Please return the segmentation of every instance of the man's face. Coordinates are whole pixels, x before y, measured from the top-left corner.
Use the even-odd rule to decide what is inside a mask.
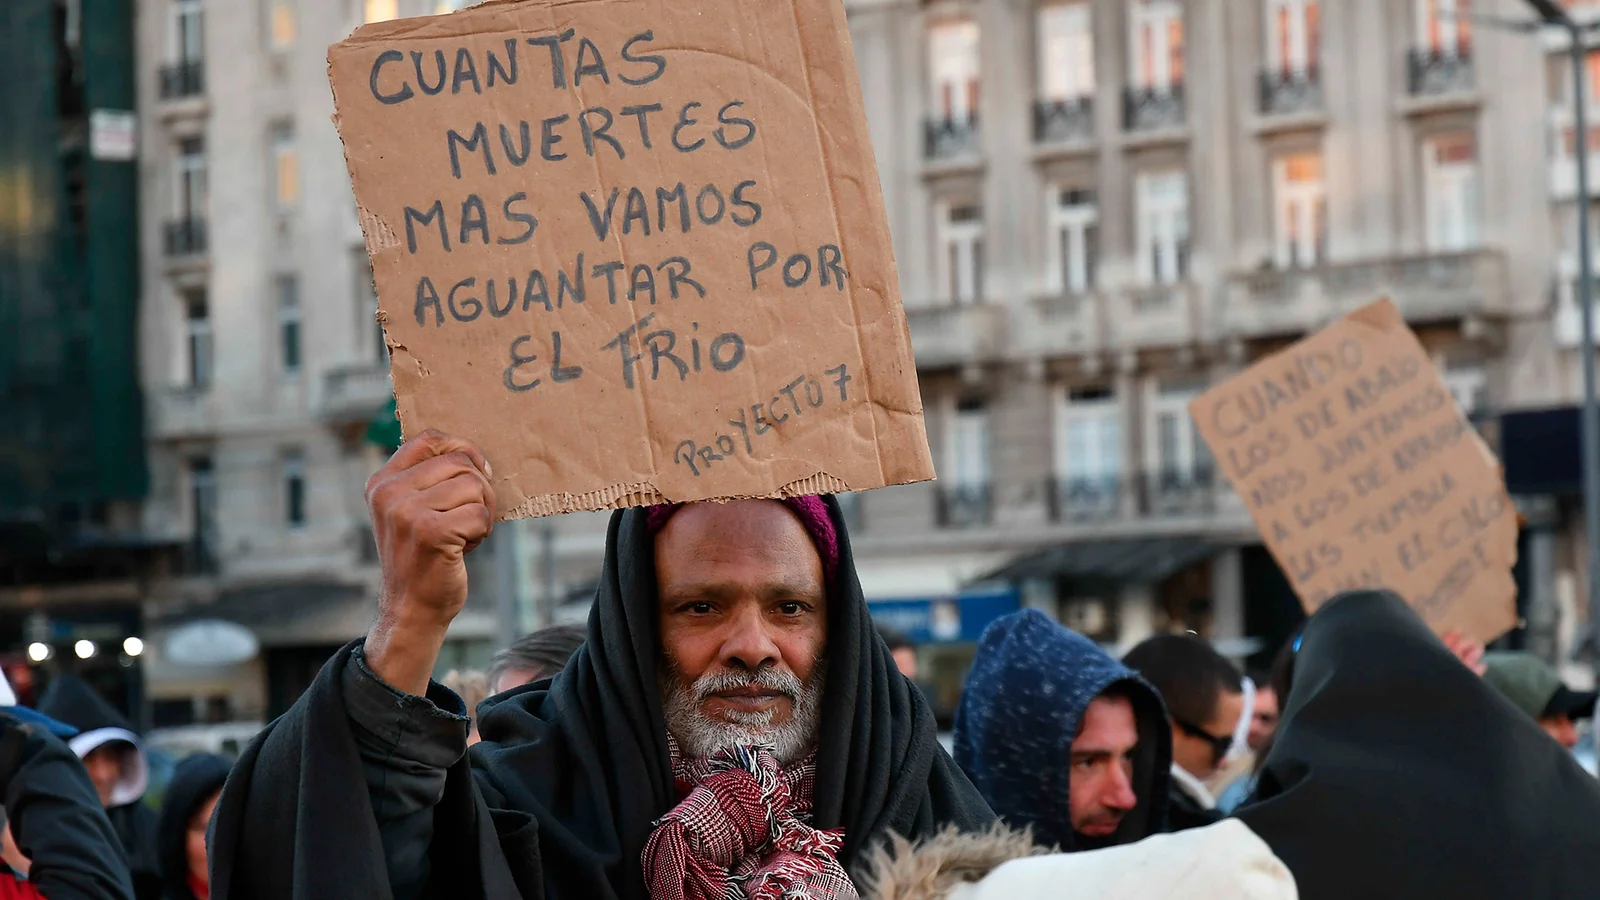
[[[1175,762],[1191,775],[1203,780],[1215,773],[1220,766],[1221,760],[1215,749],[1215,743],[1190,733],[1185,729],[1174,724],[1173,733],[1173,757]],[[1219,739],[1233,734],[1243,710],[1243,692],[1223,692],[1219,698],[1215,712],[1209,722],[1197,723],[1208,735]]]
[[[898,647],[891,652],[896,664],[898,671],[908,679],[915,680],[918,674],[918,667],[916,650],[911,647]]]
[[[1070,815],[1074,832],[1093,838],[1110,837],[1138,801],[1133,785],[1134,755],[1138,742],[1136,720],[1130,701],[1122,697],[1098,697],[1090,702],[1071,748],[1070,795]]]
[[[1248,735],[1247,742],[1251,749],[1259,751],[1270,737],[1275,733],[1279,717],[1279,705],[1274,690],[1269,687],[1259,687],[1255,696],[1254,712]]]
[[[83,758],[83,763],[104,807],[110,807],[114,790],[122,775],[127,754],[131,748],[120,742],[111,742],[95,748]]]
[[[1559,743],[1566,749],[1571,750],[1578,742],[1578,735],[1576,725],[1572,719],[1565,715],[1544,716],[1540,720],[1540,725]]]
[[[690,504],[677,512],[654,540],[664,665],[662,675],[663,705],[669,729],[685,755],[701,758],[731,744],[770,744],[781,763],[800,758],[814,745],[823,684],[827,611],[822,562],[807,532],[798,519],[777,501],[758,500],[721,504]]]

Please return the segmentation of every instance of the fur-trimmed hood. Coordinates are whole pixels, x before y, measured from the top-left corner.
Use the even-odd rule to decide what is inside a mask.
[[[1294,878],[1285,865],[1244,823],[1230,819],[1208,827],[1153,837],[1130,845],[1066,854],[1037,850],[1030,833],[997,826],[984,833],[962,834],[950,829],[916,846],[898,837],[869,857],[862,895],[871,900],[1030,900],[1065,896],[1109,900],[1143,900],[1148,897],[1182,896],[1189,900],[1298,900]]]

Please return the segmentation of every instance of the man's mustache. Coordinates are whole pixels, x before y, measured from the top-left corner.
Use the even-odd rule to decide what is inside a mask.
[[[725,670],[706,673],[696,680],[692,687],[697,702],[704,702],[719,692],[749,688],[758,688],[782,693],[792,701],[798,703],[804,686],[800,679],[794,674],[769,667],[765,667],[752,671],[737,671]]]

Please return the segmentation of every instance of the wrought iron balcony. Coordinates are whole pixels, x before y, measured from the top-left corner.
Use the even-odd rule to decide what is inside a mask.
[[[198,255],[206,252],[208,245],[206,220],[198,218],[188,218],[166,223],[164,235],[165,251],[168,256],[177,257]]]
[[[1124,124],[1127,131],[1134,132],[1159,131],[1181,128],[1186,120],[1184,84],[1180,81],[1163,87],[1128,88],[1124,94]]]
[[[1056,144],[1088,141],[1094,138],[1094,109],[1092,96],[1085,95],[1069,99],[1036,101],[1034,105],[1034,136],[1037,143],[1044,144]]]
[[[1047,496],[1052,522],[1105,522],[1121,518],[1126,511],[1127,482],[1119,476],[1109,474],[1097,476],[1057,476],[1051,479]]]
[[[1323,94],[1319,68],[1313,66],[1301,71],[1282,69],[1266,69],[1259,75],[1260,113],[1267,116],[1293,115],[1313,112],[1321,109],[1323,105]]]
[[[977,155],[979,148],[979,120],[976,112],[964,115],[927,119],[924,123],[924,156],[929,161],[944,160]]]
[[[1432,96],[1472,90],[1474,86],[1473,60],[1470,46],[1462,46],[1454,50],[1444,50],[1433,48],[1420,48],[1411,50],[1408,55],[1408,84],[1410,93],[1414,96]]]
[[[985,526],[991,523],[993,510],[991,485],[986,483],[961,485],[955,484],[937,485],[937,521],[941,528],[969,528]]]
[[[1143,479],[1143,492],[1141,511],[1148,517],[1210,515],[1216,512],[1220,484],[1212,467],[1208,464],[1198,464],[1191,467],[1173,467],[1145,473]]]
[[[197,96],[204,92],[204,63],[199,60],[192,60],[164,66],[160,70],[160,97],[166,100]]]

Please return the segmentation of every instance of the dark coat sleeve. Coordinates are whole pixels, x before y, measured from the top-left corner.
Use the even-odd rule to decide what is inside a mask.
[[[303,697],[250,744],[227,780],[212,824],[212,893],[220,898],[385,898],[417,895],[441,857],[436,834],[453,850],[480,845],[480,854],[451,853],[451,897],[483,897],[482,864],[501,851],[463,758],[441,768],[429,764],[446,752],[442,743],[449,715],[427,700],[395,694],[352,663],[356,643],[344,648],[329,661]],[[467,732],[463,719],[453,752],[458,758]],[[447,703],[453,696],[444,691],[438,698]]]
[[[8,716],[0,715],[0,791],[17,846],[32,862],[29,878],[41,894],[51,900],[133,900],[132,886],[119,841],[82,764],[66,745],[42,729],[22,724]]]

